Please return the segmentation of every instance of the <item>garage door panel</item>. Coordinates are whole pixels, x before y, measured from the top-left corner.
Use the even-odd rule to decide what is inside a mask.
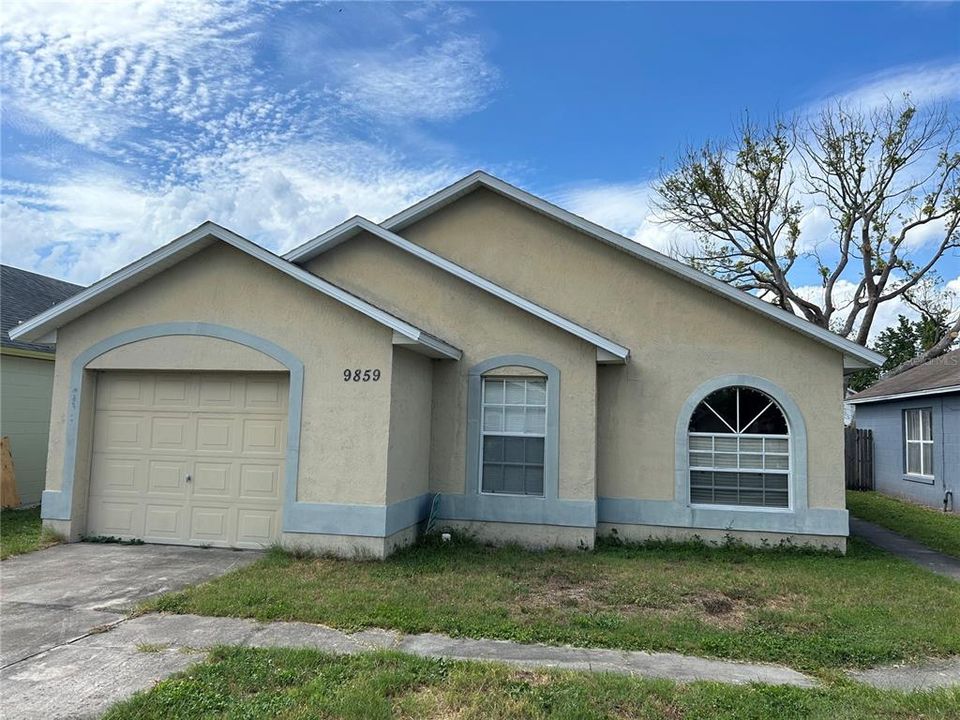
[[[194,469],[192,493],[195,498],[211,498],[223,500],[236,499],[237,482],[235,475],[237,471],[236,463],[229,461],[205,461],[195,461]]]
[[[279,513],[275,511],[238,507],[237,512],[237,546],[254,548],[267,546],[274,541],[279,533]]]
[[[176,411],[196,408],[195,385],[193,379],[171,374],[164,374],[156,376],[154,383],[154,390],[152,410],[165,410]]]
[[[97,391],[97,409],[144,409],[152,406],[153,394],[153,377],[136,374],[124,373],[125,374],[104,375],[99,379]]]
[[[129,413],[103,410],[95,414],[96,429],[94,445],[94,452],[145,450],[149,447],[148,434],[149,420],[147,416],[141,413]]]
[[[93,483],[101,493],[111,495],[142,494],[146,488],[146,461],[143,457],[131,456],[120,456],[94,453],[91,469],[91,477],[95,479]]]
[[[121,502],[99,498],[91,498],[90,506],[88,511],[89,515],[90,534],[125,537],[143,537],[143,523],[144,507],[138,502]]]
[[[173,414],[165,413],[152,416],[151,424],[151,432],[150,451],[166,451],[189,452],[195,449],[194,445],[196,422],[194,417],[188,414]]]
[[[199,399],[198,406],[203,409],[241,410],[243,406],[243,395],[244,381],[230,376],[209,376],[199,379]]]
[[[200,454],[232,455],[237,453],[240,449],[241,421],[235,416],[214,416],[202,415],[197,418],[196,452]]]
[[[283,452],[284,434],[283,428],[284,424],[281,419],[259,418],[249,418],[243,420],[242,444],[241,451],[242,455],[254,455],[281,456]]]
[[[279,464],[242,463],[240,469],[239,495],[240,499],[265,500],[275,500],[280,498],[280,468]]]
[[[246,383],[245,394],[245,408],[254,411],[274,410],[278,411],[285,410],[286,396],[282,381],[275,379],[255,379]]]
[[[151,503],[146,506],[144,536],[147,540],[184,541],[188,539],[186,523],[186,509],[183,505]]]
[[[187,486],[186,477],[189,472],[191,461],[187,459],[178,460],[172,459],[148,460],[147,479],[147,492],[150,496],[163,495],[186,498],[187,492]]]
[[[232,528],[232,518],[236,513],[235,508],[203,505],[191,507],[191,539],[212,543],[227,544],[231,542],[235,533],[231,532]]]
[[[88,532],[162,542],[262,548],[274,541],[280,532],[285,452],[288,381],[285,375],[260,373],[131,373],[105,370],[98,377]]]

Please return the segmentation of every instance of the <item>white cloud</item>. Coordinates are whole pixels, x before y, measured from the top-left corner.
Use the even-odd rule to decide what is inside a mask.
[[[117,152],[112,143],[129,131],[163,120],[191,122],[210,114],[228,102],[237,89],[237,81],[249,68],[249,53],[242,41],[242,32],[259,14],[247,2],[135,1],[122,2],[29,2],[3,3],[1,42],[6,110],[21,127],[30,130],[34,122],[78,144],[104,152]]]
[[[689,254],[696,246],[696,239],[694,235],[674,225],[665,223],[654,206],[655,194],[652,180],[633,183],[604,184],[595,183],[570,186],[554,194],[553,198],[557,204],[589,220],[623,235],[657,251],[673,256],[680,252]]]
[[[406,57],[397,58],[393,53],[380,51],[359,55],[340,69],[342,86],[338,93],[341,102],[365,114],[385,119],[412,119],[447,120],[481,108],[497,80],[498,72],[486,62],[483,44],[476,38],[451,37],[422,51]]]
[[[383,218],[468,171],[447,148],[439,149],[418,123],[425,120],[446,120],[482,108],[496,84],[497,72],[486,58],[485,43],[462,27],[468,10],[439,6],[349,6],[344,14],[324,5],[178,0],[115,0],[109,4],[32,2],[4,3],[0,12],[5,123],[38,140],[15,157],[27,180],[6,173],[0,210],[4,261],[86,284],[211,218],[272,249],[284,251],[355,213]],[[49,137],[63,138],[59,145],[83,150],[54,154]]]
[[[804,108],[804,112],[814,112],[839,102],[865,110],[882,107],[891,99],[895,101],[909,93],[911,100],[921,106],[939,102],[960,100],[960,62],[939,63],[897,67],[859,78],[844,89],[833,88],[827,97],[819,98]]]

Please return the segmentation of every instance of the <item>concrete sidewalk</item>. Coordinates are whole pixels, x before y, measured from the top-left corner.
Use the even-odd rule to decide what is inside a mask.
[[[895,555],[940,575],[960,581],[960,560],[935,550],[876,524],[850,516],[849,522],[851,534]]]
[[[180,615],[151,614],[121,621],[104,632],[95,632],[4,668],[0,674],[3,707],[16,707],[18,719],[97,718],[113,704],[205,658],[206,650],[217,645],[268,648],[310,648],[333,654],[352,654],[376,650],[393,650],[423,657],[499,662],[521,667],[593,672],[610,672],[645,678],[660,678],[678,682],[712,681],[735,684],[760,683],[808,688],[817,686],[817,680],[784,666],[719,660],[675,654],[522,644],[506,641],[457,638],[436,634],[407,635],[377,628],[350,634],[324,626],[295,622],[260,623],[254,620]],[[902,666],[847,672],[852,679],[877,687],[907,691],[960,685],[960,657],[918,666]]]
[[[737,684],[756,683],[813,687],[816,680],[783,666],[715,660],[668,653],[653,653],[520,644],[506,641],[461,639],[436,634],[408,635],[382,630],[369,630],[350,634],[322,626],[291,622],[264,623],[243,619],[151,614],[119,622],[107,631],[92,634],[5,667],[0,674],[3,707],[16,707],[18,719],[96,718],[118,701],[204,659],[206,649],[218,645],[257,647],[305,647],[336,654],[352,654],[385,648],[424,657],[503,662],[520,667],[620,673],[644,678],[664,678],[679,682],[706,680]]]

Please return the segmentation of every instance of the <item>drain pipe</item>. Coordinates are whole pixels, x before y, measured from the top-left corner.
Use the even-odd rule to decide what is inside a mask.
[[[953,492],[949,490],[945,492],[943,500],[943,508],[944,512],[953,512],[954,508]]]

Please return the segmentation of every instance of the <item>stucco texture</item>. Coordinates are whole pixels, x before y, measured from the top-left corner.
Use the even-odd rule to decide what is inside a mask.
[[[71,364],[78,355],[101,340],[130,329],[163,323],[198,322],[227,326],[266,339],[288,350],[305,364],[298,490],[298,501],[381,505],[385,503],[391,397],[392,331],[225,244],[216,244],[59,329],[46,489],[61,489],[65,450],[65,426],[70,398]],[[276,362],[224,340],[177,337],[122,348],[101,359],[99,367],[148,367],[162,369],[276,370]],[[74,518],[82,518],[85,504],[92,418],[88,410],[92,403],[96,372],[85,372],[77,451]],[[380,382],[344,382],[344,369],[376,368],[381,370]]]
[[[842,444],[842,358],[841,353],[569,227],[483,188],[475,191],[401,231],[410,240],[630,348],[632,356],[627,366],[604,366],[597,369],[597,495],[666,500],[674,498],[675,431],[679,410],[693,391],[704,382],[719,375],[742,374],[768,378],[794,398],[804,416],[808,437],[808,506],[843,509]],[[431,310],[447,298],[420,294]],[[563,391],[565,404],[571,393]]]
[[[596,347],[371,235],[364,233],[309,262],[307,269],[440,336],[464,352],[460,363],[433,363],[432,447],[430,473],[431,491],[456,494],[465,493],[466,443],[468,371],[477,363],[503,355],[526,355],[547,360],[560,370],[559,447],[559,498],[593,500],[596,495]]]

